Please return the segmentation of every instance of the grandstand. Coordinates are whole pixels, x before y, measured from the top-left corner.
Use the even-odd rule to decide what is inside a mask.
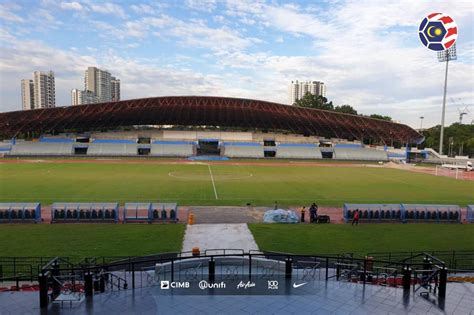
[[[279,158],[302,159],[322,159],[322,155],[320,150],[317,144],[307,143],[280,143],[277,148],[276,153],[276,157]]]
[[[15,156],[63,156],[72,155],[73,151],[73,142],[70,141],[66,142],[47,142],[41,141],[37,142],[27,141],[19,141],[11,146],[11,150],[9,154]]]
[[[6,142],[0,148],[2,155],[19,156],[111,156],[192,157],[208,155],[235,158],[327,159],[346,160],[386,161],[390,158],[401,158],[405,153],[393,153],[394,146],[401,147],[422,142],[423,137],[410,127],[401,124],[361,116],[285,105],[255,100],[231,98],[186,96],[182,97],[162,97],[97,104],[0,113],[0,136],[7,140],[12,139],[10,143]],[[39,141],[24,141],[16,140],[31,135],[39,137]],[[110,130],[100,132],[96,130]]]
[[[131,140],[113,139],[97,139],[88,145],[87,155],[94,156],[137,156],[138,149],[136,141]]]
[[[264,153],[263,147],[260,143],[245,142],[224,142],[224,155],[233,158],[264,158]]]
[[[190,156],[195,155],[196,151],[196,146],[195,142],[185,141],[165,141],[157,140],[152,142],[149,155],[153,156],[176,157],[186,157]]]

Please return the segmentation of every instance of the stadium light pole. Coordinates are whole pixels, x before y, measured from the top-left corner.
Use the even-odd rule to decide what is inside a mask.
[[[443,143],[444,131],[445,113],[446,103],[447,85],[448,71],[448,67],[449,61],[458,59],[457,58],[456,51],[456,44],[453,44],[450,48],[443,51],[439,51],[438,54],[438,61],[441,62],[446,62],[445,74],[444,89],[443,102],[442,111],[441,126],[440,137],[439,154],[442,155],[443,153]]]
[[[423,127],[423,122],[424,116],[420,116],[419,119],[420,117],[420,132],[423,130],[422,125]]]

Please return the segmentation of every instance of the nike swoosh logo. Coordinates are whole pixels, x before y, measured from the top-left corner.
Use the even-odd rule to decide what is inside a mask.
[[[297,288],[302,286],[308,283],[306,282],[304,283],[298,284],[294,283],[293,286],[293,288]]]

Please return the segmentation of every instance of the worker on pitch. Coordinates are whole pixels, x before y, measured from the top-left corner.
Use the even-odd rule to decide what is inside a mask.
[[[305,206],[303,206],[300,211],[301,211],[301,222],[304,223],[305,221],[305,215],[306,209],[305,211]]]

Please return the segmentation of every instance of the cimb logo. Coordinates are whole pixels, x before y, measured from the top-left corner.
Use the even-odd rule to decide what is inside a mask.
[[[173,288],[171,289],[182,288],[189,288],[190,286],[189,282],[171,282],[167,280],[162,280],[161,283],[161,289],[168,289]]]
[[[198,285],[201,290],[210,289],[225,289],[226,287],[226,286],[225,282],[221,281],[220,283],[210,283],[205,280],[201,280]]]

